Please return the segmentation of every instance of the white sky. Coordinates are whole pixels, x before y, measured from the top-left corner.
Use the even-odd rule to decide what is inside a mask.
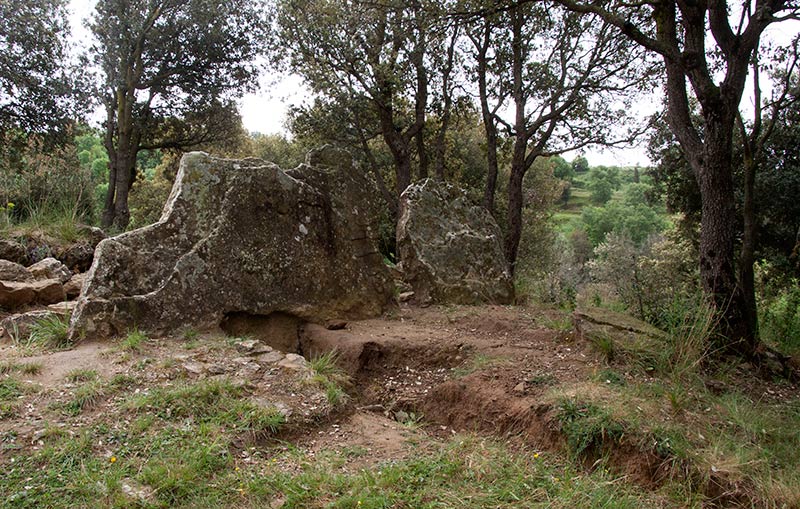
[[[292,105],[300,105],[309,100],[310,94],[300,78],[294,75],[269,75],[262,77],[262,87],[258,93],[245,95],[240,102],[240,110],[245,128],[250,131],[268,134],[277,133],[287,133],[284,125],[288,108]],[[591,165],[631,165],[638,164],[644,166],[650,164],[645,148],[646,140],[643,139],[640,147],[625,149],[600,149],[590,148],[584,149],[583,153]],[[88,45],[91,36],[82,24],[91,15],[96,0],[70,0],[71,18],[74,39],[78,45]],[[785,22],[771,25],[766,34],[771,39],[781,42],[788,42],[800,29],[800,23]],[[649,116],[656,112],[661,104],[659,91],[654,91],[653,95],[645,98],[633,107],[644,117]],[[568,160],[580,155],[576,153],[564,154]],[[742,106],[745,110],[748,99],[744,98]]]

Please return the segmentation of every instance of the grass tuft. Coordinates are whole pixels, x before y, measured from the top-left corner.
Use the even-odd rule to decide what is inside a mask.
[[[137,329],[139,328],[135,328],[129,332],[119,344],[119,348],[124,351],[133,352],[140,352],[142,349],[142,343],[146,342],[149,338],[142,332]]]
[[[561,431],[565,436],[571,453],[576,456],[598,451],[604,446],[614,443],[619,443],[625,431],[624,425],[612,417],[608,411],[593,404],[565,398],[560,401],[556,418],[560,425]]]
[[[96,370],[86,369],[76,369],[71,371],[66,374],[65,379],[70,382],[86,382],[95,380],[98,378],[98,374]]]
[[[335,350],[316,357],[309,362],[310,367],[315,374],[310,381],[324,388],[327,400],[331,406],[337,407],[346,403],[349,398],[344,388],[350,383],[350,378],[337,364],[339,354]]]
[[[72,347],[68,339],[69,317],[56,314],[53,314],[35,322],[30,328],[30,332],[26,346],[37,346],[48,349],[55,349],[60,350]]]

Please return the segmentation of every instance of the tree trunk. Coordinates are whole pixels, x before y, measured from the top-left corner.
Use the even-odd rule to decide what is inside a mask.
[[[429,165],[427,151],[425,146],[424,133],[424,127],[418,131],[416,138],[416,144],[419,166],[418,172],[420,180],[428,178],[428,167]]]
[[[700,275],[704,291],[716,307],[719,321],[718,330],[722,337],[724,350],[750,357],[754,354],[757,341],[748,321],[743,290],[737,282],[734,260],[734,242],[736,233],[734,191],[731,167],[733,116],[721,114],[722,118],[706,115],[706,137],[704,147],[703,165],[698,175],[702,199],[701,233],[700,244]]]
[[[744,162],[744,188],[743,211],[743,234],[739,260],[739,279],[745,307],[744,311],[748,329],[753,337],[754,344],[758,341],[759,333],[757,306],[755,295],[754,269],[757,228],[755,213],[754,187],[757,164],[754,158],[746,155]]]
[[[512,11],[512,52],[513,96],[515,108],[515,137],[508,188],[508,229],[506,233],[505,252],[510,274],[515,273],[518,250],[521,237],[522,223],[523,193],[523,180],[527,167],[527,153],[529,136],[526,123],[526,98],[523,88],[522,30],[524,25],[524,16],[518,7]]]
[[[521,238],[522,224],[523,192],[524,164],[525,156],[523,145],[521,158],[517,157],[518,150],[515,148],[508,188],[508,207],[507,230],[505,242],[505,251],[506,259],[511,275],[515,273],[518,250]]]
[[[483,123],[486,137],[487,157],[487,172],[483,203],[485,208],[493,215],[495,211],[495,199],[498,171],[497,148],[497,129],[493,113],[489,107],[487,79],[487,53],[490,42],[491,32],[491,26],[487,19],[484,26],[483,39],[479,42],[473,40],[478,50],[477,56],[479,96]]]

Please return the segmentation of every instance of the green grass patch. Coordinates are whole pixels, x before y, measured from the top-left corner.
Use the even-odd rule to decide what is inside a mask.
[[[133,330],[129,331],[125,337],[120,341],[118,346],[120,350],[131,352],[140,352],[142,349],[142,345],[149,339],[147,335],[135,328]]]
[[[21,346],[28,347],[40,347],[40,348],[61,350],[70,348],[72,346],[68,339],[69,317],[57,314],[53,314],[43,318],[34,323],[30,327],[30,333],[26,342]]]
[[[619,443],[625,431],[623,424],[617,420],[605,409],[590,403],[570,398],[564,398],[559,402],[556,418],[560,426],[560,431],[565,435],[570,452],[576,456],[579,456],[586,453],[599,452],[603,447]]]
[[[163,420],[176,421],[190,418],[199,423],[212,424],[241,432],[247,432],[259,436],[275,435],[285,423],[285,417],[273,406],[260,406],[247,399],[243,389],[227,380],[208,380],[197,383],[167,388],[157,388],[144,395],[132,397],[125,405],[126,409],[142,413],[149,412]]]
[[[326,398],[331,406],[336,407],[345,404],[349,398],[345,390],[350,382],[349,376],[337,365],[338,357],[338,352],[332,351],[316,357],[308,363],[314,373],[311,382],[320,386],[325,390]]]
[[[70,382],[84,382],[96,380],[98,378],[98,374],[96,370],[88,369],[74,369],[66,374],[65,379]]]
[[[64,409],[71,415],[77,415],[97,405],[106,395],[106,389],[101,382],[97,380],[93,380],[82,385],[76,389],[72,399],[66,403]]]

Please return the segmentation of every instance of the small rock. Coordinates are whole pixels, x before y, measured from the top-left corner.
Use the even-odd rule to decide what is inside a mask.
[[[31,281],[33,277],[29,271],[22,265],[11,261],[0,259],[0,280],[4,281],[21,282]]]
[[[237,376],[246,379],[250,378],[256,374],[261,368],[259,364],[254,362],[249,362],[242,366],[237,372]]]
[[[77,298],[80,294],[82,290],[83,285],[87,277],[87,273],[82,273],[73,275],[71,279],[66,283],[64,285],[64,289],[68,299],[72,300]]]
[[[155,501],[155,491],[150,487],[139,483],[135,480],[130,478],[124,478],[120,484],[120,488],[124,495],[131,499],[137,500],[148,505]]]
[[[407,291],[409,292],[403,292],[399,294],[398,298],[399,302],[404,303],[409,301],[414,298],[415,292],[411,291]]]
[[[47,305],[61,302],[66,300],[66,293],[60,281],[56,279],[47,279],[33,283],[36,293],[36,302],[40,304]]]
[[[270,352],[260,353],[253,356],[256,361],[263,364],[273,364],[278,362],[285,358],[282,353],[275,351],[268,351]]]
[[[32,265],[27,269],[33,276],[36,280],[57,280],[62,284],[68,281],[72,276],[72,274],[68,267],[56,259],[51,257],[48,257]]]
[[[225,373],[226,371],[225,367],[219,364],[216,363],[211,365],[208,368],[208,373],[213,376],[214,375],[220,375]]]
[[[306,359],[301,356],[297,354],[287,354],[283,360],[278,363],[279,366],[292,370],[305,370],[308,368]]]
[[[206,367],[203,363],[195,362],[187,362],[183,364],[183,367],[187,372],[198,375],[202,374],[206,371]]]
[[[55,313],[66,316],[71,314],[76,304],[74,301],[64,301],[54,304],[48,305],[48,310],[52,311]]]
[[[36,292],[26,283],[4,282],[0,281],[0,307],[13,310],[32,303],[36,297]]]
[[[524,382],[519,382],[513,389],[513,391],[516,393],[525,393],[526,388]]]
[[[58,255],[58,259],[62,261],[69,269],[79,272],[84,272],[89,270],[93,261],[94,253],[94,246],[84,243],[72,245],[62,251]]]
[[[256,355],[258,354],[272,351],[272,349],[260,341],[251,339],[242,341],[236,344],[236,348],[239,353],[250,355]]]
[[[346,321],[336,320],[332,321],[330,321],[326,323],[326,329],[329,330],[342,330],[346,328],[348,324]]]

